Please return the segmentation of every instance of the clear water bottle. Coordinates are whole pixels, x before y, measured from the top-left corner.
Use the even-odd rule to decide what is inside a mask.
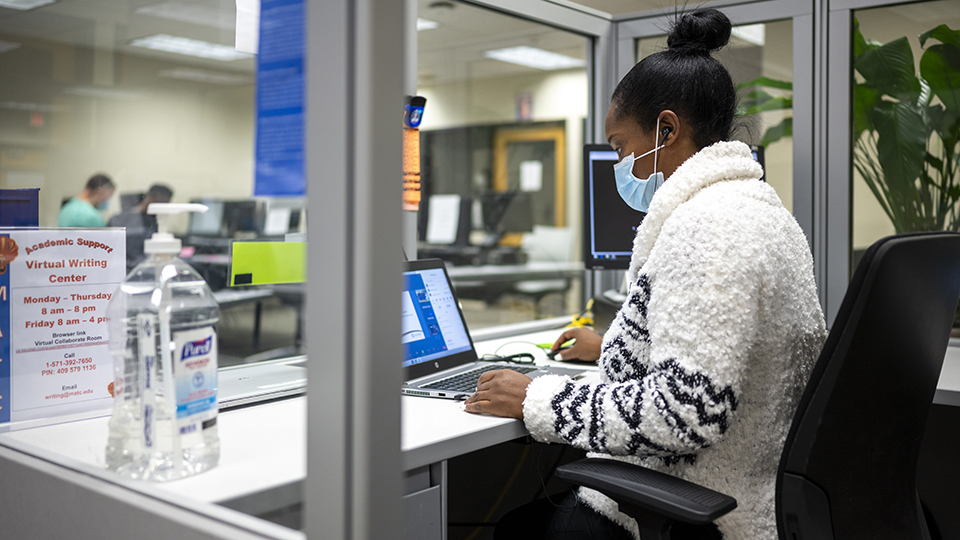
[[[219,320],[219,306],[206,282],[188,265],[178,258],[181,243],[166,231],[166,217],[174,213],[206,210],[202,205],[170,204],[151,204],[147,212],[158,214],[159,232],[144,243],[148,258],[130,272],[108,305],[110,349],[114,365],[114,408],[110,423],[105,462],[108,469],[130,478],[157,481],[173,480],[205,471],[217,465],[219,458],[219,439],[217,433],[217,342],[216,324]]]

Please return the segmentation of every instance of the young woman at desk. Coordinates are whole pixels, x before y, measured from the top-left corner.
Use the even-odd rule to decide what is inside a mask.
[[[631,69],[615,90],[605,123],[607,140],[622,159],[615,168],[618,190],[628,205],[647,214],[637,232],[628,279],[628,297],[604,337],[583,328],[564,331],[553,348],[575,337],[576,342],[561,358],[599,361],[602,383],[590,385],[554,375],[531,379],[511,371],[485,373],[466,405],[466,411],[520,418],[536,440],[570,444],[604,457],[615,457],[669,473],[736,497],[739,508],[707,527],[674,527],[673,538],[776,539],[774,491],[779,456],[799,397],[825,338],[824,322],[817,296],[809,248],[801,229],[763,177],[746,144],[730,141],[737,97],[728,71],[709,54],[728,42],[732,25],[724,14],[707,8],[679,16],[668,38],[668,50],[648,56]],[[617,503],[584,487],[558,505],[544,499],[513,511],[501,520],[494,538],[638,538],[636,522],[618,511]]]

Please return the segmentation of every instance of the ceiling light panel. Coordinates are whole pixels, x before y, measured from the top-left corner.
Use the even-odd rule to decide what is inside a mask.
[[[160,77],[204,83],[224,85],[235,85],[248,84],[253,82],[253,77],[237,74],[182,67],[171,69],[163,70],[157,73]]]
[[[132,40],[131,45],[148,49],[223,61],[232,61],[252,57],[253,55],[238,51],[232,46],[211,43],[182,37],[163,34],[159,34],[151,36]]]
[[[565,69],[585,66],[585,61],[580,59],[529,46],[519,46],[485,51],[483,56],[505,62],[542,70],[552,70]]]
[[[219,8],[194,2],[180,1],[173,0],[143,7],[136,9],[135,13],[171,20],[221,29],[234,29],[236,22],[233,12],[222,12]]]
[[[0,0],[0,7],[8,8],[23,11],[34,9],[43,6],[55,3],[57,0]]]
[[[436,28],[440,25],[438,22],[418,17],[417,20],[417,31],[428,30]]]
[[[4,41],[0,41],[0,53],[8,52],[17,49],[22,45],[19,43]]]

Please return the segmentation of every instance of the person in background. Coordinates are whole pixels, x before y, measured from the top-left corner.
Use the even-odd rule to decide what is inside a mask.
[[[155,216],[147,213],[147,207],[153,203],[167,203],[171,201],[173,194],[172,188],[158,183],[150,186],[143,199],[135,206],[130,211],[113,216],[109,221],[108,226],[113,227],[126,227],[126,263],[128,272],[144,258],[143,244],[157,229],[157,221]]]
[[[671,539],[776,540],[775,483],[780,454],[796,407],[826,335],[808,243],[799,225],[770,185],[762,182],[763,172],[745,143],[730,140],[736,108],[736,91],[728,71],[710,54],[729,42],[732,22],[718,10],[702,9],[677,17],[664,50],[644,58],[618,83],[605,121],[606,138],[621,160],[614,170],[619,194],[630,207],[647,214],[638,228],[628,277],[629,295],[604,336],[583,328],[563,331],[553,349],[574,338],[576,344],[562,352],[562,359],[598,360],[601,382],[594,384],[551,374],[533,380],[509,369],[483,373],[476,392],[465,401],[465,411],[519,418],[537,441],[568,444],[600,456],[639,464],[732,495],[740,506],[708,526],[674,525]],[[618,503],[596,491],[583,488],[556,501],[543,499],[511,511],[499,521],[493,539],[640,540],[636,521],[619,510]]]
[[[105,227],[106,223],[101,214],[107,207],[108,202],[115,190],[115,186],[113,182],[108,176],[98,173],[89,178],[82,192],[68,201],[61,208],[58,218],[58,227]]]

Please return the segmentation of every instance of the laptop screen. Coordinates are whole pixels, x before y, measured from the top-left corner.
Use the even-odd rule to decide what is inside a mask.
[[[437,261],[439,267],[411,269],[404,273],[404,289],[402,297],[401,340],[405,349],[404,368],[473,350],[472,344],[463,321],[456,298],[441,263]]]

